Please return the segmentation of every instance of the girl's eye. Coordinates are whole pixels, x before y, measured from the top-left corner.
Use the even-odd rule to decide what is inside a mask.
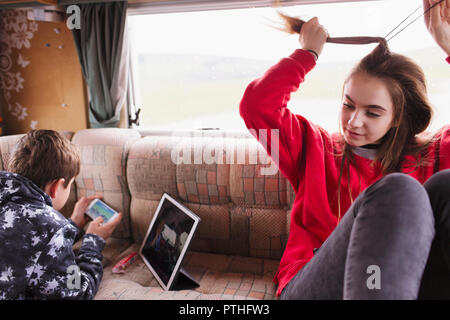
[[[381,116],[377,114],[372,112],[367,112],[367,115],[370,117],[377,118],[375,117],[379,117]],[[347,108],[348,109],[354,110],[352,109],[356,108],[354,106],[347,103],[343,103],[343,106]]]
[[[354,109],[354,105],[353,107],[352,105],[345,103],[342,104],[347,108],[352,109]]]

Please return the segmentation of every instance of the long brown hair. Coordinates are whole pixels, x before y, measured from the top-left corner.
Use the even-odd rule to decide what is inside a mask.
[[[332,43],[343,44],[354,44],[352,45],[361,44],[366,44],[383,42],[385,39],[382,37],[357,36],[356,36],[351,37],[328,37],[326,42]],[[302,27],[305,22],[297,17],[292,17],[281,12],[278,12],[279,16],[284,20],[280,27],[274,27],[280,30],[291,34],[300,33]]]
[[[433,110],[427,96],[427,88],[423,70],[412,60],[406,56],[391,52],[385,39],[374,37],[350,37],[346,38],[340,38],[344,44],[361,44],[373,42],[379,42],[378,46],[367,55],[354,67],[345,81],[344,86],[354,74],[362,73],[380,79],[385,83],[391,97],[394,108],[393,126],[383,137],[375,158],[372,164],[379,160],[381,164],[381,173],[384,175],[395,172],[399,172],[402,168],[411,168],[415,170],[422,166],[430,165],[429,156],[426,151],[433,140],[431,137],[419,136],[429,125],[433,114]],[[338,186],[338,221],[340,217],[340,201],[341,181],[345,165],[347,165],[348,185],[351,201],[353,202],[350,185],[350,164],[356,167],[351,147],[342,137],[339,141],[342,151],[337,154],[342,157]],[[299,33],[304,22],[300,19],[279,13],[284,22],[285,26],[282,30],[291,33]],[[405,163],[403,158],[407,155],[416,156],[416,161],[412,163]]]

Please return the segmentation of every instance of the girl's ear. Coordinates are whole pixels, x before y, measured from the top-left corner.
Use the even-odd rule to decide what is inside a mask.
[[[401,119],[400,118],[398,119],[393,119],[392,121],[391,128],[396,128],[400,126]]]
[[[394,128],[398,128],[400,125],[400,121],[398,120],[399,121],[395,121],[392,127]]]

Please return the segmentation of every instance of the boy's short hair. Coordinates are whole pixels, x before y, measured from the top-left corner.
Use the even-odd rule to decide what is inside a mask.
[[[13,152],[8,163],[8,170],[18,174],[27,178],[33,182],[43,190],[48,183],[61,178],[65,179],[64,187],[67,187],[72,178],[76,177],[80,171],[80,158],[77,148],[65,137],[56,131],[50,130],[32,130],[20,139]]]

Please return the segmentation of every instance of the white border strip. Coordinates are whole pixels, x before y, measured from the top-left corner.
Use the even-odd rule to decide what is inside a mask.
[[[131,0],[129,1],[127,11],[129,15],[158,14],[163,13],[173,13],[199,11],[218,10],[241,9],[247,8],[268,7],[272,7],[274,1],[268,0],[249,0],[245,1],[241,0],[217,1],[205,0],[175,0],[169,1],[165,0],[148,2],[134,2]],[[362,2],[363,0],[285,0],[281,2],[283,7],[298,5],[329,3],[346,2]],[[365,0],[363,1],[381,1],[379,0]]]

